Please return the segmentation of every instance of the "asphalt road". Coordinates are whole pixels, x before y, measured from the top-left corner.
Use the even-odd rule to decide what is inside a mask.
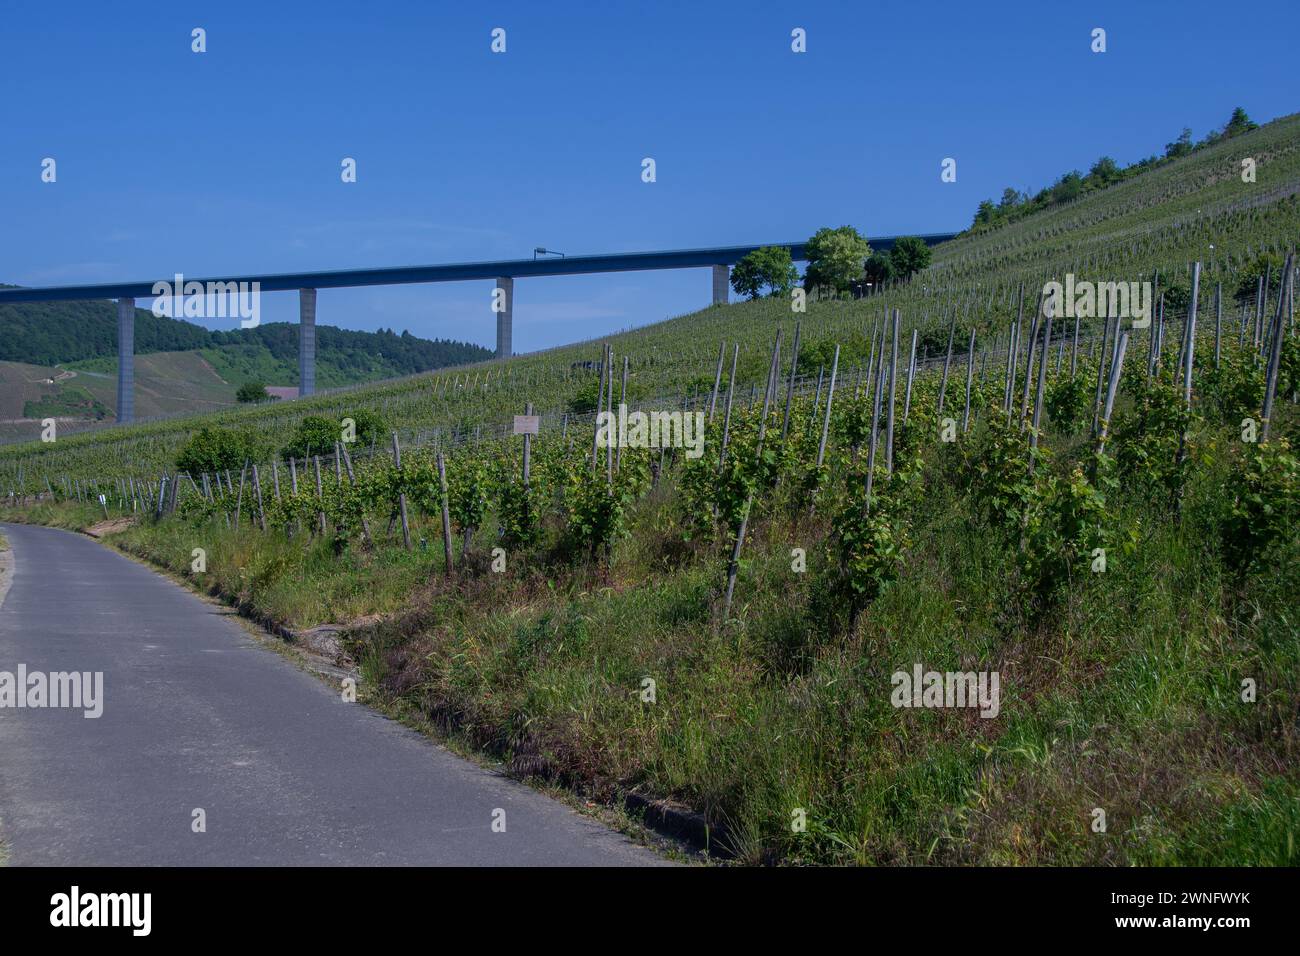
[[[639,865],[662,863],[661,857],[554,800],[453,755],[417,734],[355,703],[345,703],[337,690],[255,641],[236,620],[167,579],[81,535],[44,528],[4,525],[16,566],[0,611],[0,672],[103,672],[103,716],[86,719],[83,710],[0,707],[0,840],[12,865]],[[196,808],[204,811],[206,832],[193,830]],[[493,832],[493,819],[504,809],[505,832]]]

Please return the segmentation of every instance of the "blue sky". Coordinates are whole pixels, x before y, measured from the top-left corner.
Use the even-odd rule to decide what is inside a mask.
[[[798,240],[824,225],[852,224],[869,235],[964,229],[980,199],[999,196],[1005,185],[1036,188],[1107,153],[1124,163],[1158,152],[1187,125],[1198,139],[1241,104],[1259,122],[1300,108],[1292,47],[1300,18],[1295,0],[1246,4],[1101,2],[920,3],[677,3],[191,2],[43,4],[5,0],[0,26],[0,282],[36,285],[529,257],[536,244],[575,254]],[[661,319],[708,304],[710,280],[706,269],[680,272],[518,280],[515,291],[514,347],[523,352]],[[489,282],[321,292],[317,321],[357,329],[386,328],[494,344]],[[295,294],[264,295],[262,321],[297,320]],[[207,29],[207,53],[190,52],[192,28]],[[1107,53],[1090,52],[1092,28],[1107,29]],[[957,158],[957,183],[940,182],[940,162]],[[358,182],[340,182],[342,158],[357,160]],[[58,161],[56,184],[39,179],[45,156]],[[641,182],[641,160],[656,159],[657,183]],[[807,30],[807,53],[792,53],[790,33]],[[491,32],[506,29],[506,53],[490,52]]]

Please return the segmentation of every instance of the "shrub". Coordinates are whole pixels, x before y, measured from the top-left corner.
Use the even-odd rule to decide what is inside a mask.
[[[488,465],[481,458],[465,454],[451,458],[447,463],[448,504],[450,520],[464,536],[467,550],[472,538],[474,531],[482,525],[489,507],[492,487],[492,477]]]
[[[260,382],[246,382],[238,388],[236,395],[237,401],[241,403],[258,403],[272,400],[273,396],[267,392],[265,384]]]
[[[1024,543],[1019,553],[1020,566],[1027,582],[1040,599],[1046,599],[1062,586],[1068,585],[1076,573],[1088,570],[1095,549],[1104,549],[1108,543],[1108,515],[1105,495],[1086,478],[1081,467],[1076,467],[1067,475],[1045,477],[1036,489],[1035,501],[1025,521]],[[1105,472],[1109,467],[1109,462],[1099,462],[1099,470]]]
[[[319,416],[306,416],[299,423],[294,435],[282,450],[282,456],[286,461],[290,458],[309,458],[315,455],[333,455],[335,442],[341,438],[341,425],[335,421]]]
[[[381,443],[388,439],[390,432],[384,419],[376,412],[366,407],[353,412],[347,417],[351,417],[355,424],[356,444],[363,446],[368,446]]]
[[[1095,394],[1092,384],[1087,375],[1079,374],[1073,377],[1065,376],[1058,376],[1048,388],[1044,401],[1051,422],[1064,431],[1073,434],[1088,420]]]
[[[1180,389],[1162,373],[1149,381],[1140,376],[1132,376],[1133,398],[1131,410],[1120,417],[1114,432],[1115,455],[1119,470],[1126,483],[1140,487],[1162,485],[1172,494],[1181,489],[1190,471],[1190,449],[1184,445],[1184,436],[1190,432],[1195,416],[1187,408]]]
[[[532,482],[526,489],[521,480],[502,482],[499,487],[499,507],[500,535],[502,546],[511,551],[525,551],[536,545],[541,539],[541,498],[537,484]]]
[[[1013,426],[1008,426],[997,420],[1002,412],[992,407],[989,414],[996,422],[987,429],[972,456],[970,482],[973,499],[988,522],[1009,536],[1015,533],[1035,502],[1037,489],[1029,471],[1031,458],[1043,459],[1044,450],[1030,448],[1028,428],[1023,432]]]
[[[1230,567],[1241,573],[1262,561],[1275,544],[1294,534],[1300,519],[1300,463],[1287,440],[1279,439],[1264,443],[1250,445],[1237,461],[1223,490],[1226,503],[1220,528],[1225,557]]]
[[[838,593],[848,607],[849,627],[853,627],[859,612],[899,577],[904,565],[905,555],[912,542],[910,512],[921,486],[923,463],[918,453],[896,459],[897,468],[891,477],[882,465],[883,455],[877,458],[869,512],[864,507],[867,461],[859,459],[858,466],[851,467],[845,488],[847,492],[836,504],[830,543],[839,573],[831,581],[831,593]]]
[[[840,574],[837,580],[838,588],[850,605],[851,617],[864,605],[874,600],[886,586],[897,578],[903,566],[903,554],[909,543],[908,525],[898,514],[891,498],[873,494],[873,510],[865,514],[860,498],[849,499],[836,515],[834,543]],[[884,473],[881,468],[875,477],[883,483]]]
[[[567,405],[570,414],[588,414],[598,410],[598,406],[603,408],[600,392],[601,382],[599,372],[594,377],[584,382],[568,400]],[[626,399],[630,403],[644,398],[644,389],[635,375],[629,374]],[[621,372],[621,364],[615,364],[614,369],[616,377],[614,383],[613,400],[615,411],[622,395]],[[707,390],[712,391],[712,377],[707,380]],[[724,369],[724,382],[727,376]]]
[[[616,541],[628,533],[626,517],[629,510],[644,489],[649,469],[645,452],[630,449],[625,455],[620,469],[611,483],[602,469],[592,472],[584,459],[574,459],[567,477],[565,499],[568,509],[568,534],[573,546],[585,546],[593,559],[602,551],[609,553]]]
[[[1256,362],[1250,353],[1233,350],[1225,353],[1219,368],[1210,368],[1198,378],[1197,388],[1213,405],[1225,421],[1235,425],[1244,416],[1258,414],[1261,409],[1265,388],[1265,372],[1263,366]],[[1289,370],[1293,376],[1294,361],[1290,368],[1284,358],[1282,365],[1282,382],[1287,380]],[[1278,394],[1288,394],[1283,388]],[[1296,355],[1293,348],[1289,354]]]
[[[1258,293],[1259,279],[1267,275],[1268,279],[1267,293],[1275,296],[1280,290],[1284,262],[1280,254],[1269,252],[1261,252],[1251,261],[1237,270],[1234,297],[1239,300],[1246,300],[1253,303]]]
[[[214,426],[204,426],[191,436],[178,454],[176,460],[177,468],[194,476],[213,472],[241,469],[246,461],[258,461],[266,456],[270,450],[256,432],[249,428],[233,429]]]
[[[815,376],[819,369],[824,369],[825,381],[822,386],[824,390],[829,387],[829,377],[834,356],[836,343],[830,339],[825,339],[815,342],[801,343],[798,359],[798,371],[801,376]]]

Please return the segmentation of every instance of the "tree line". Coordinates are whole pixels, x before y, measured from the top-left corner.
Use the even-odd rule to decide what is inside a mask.
[[[968,234],[980,233],[1020,219],[1032,213],[1074,200],[1089,192],[1106,188],[1199,150],[1258,128],[1242,107],[1236,107],[1227,122],[1221,129],[1212,131],[1200,142],[1192,142],[1192,129],[1185,127],[1174,141],[1166,144],[1163,155],[1153,155],[1126,166],[1120,166],[1111,156],[1102,156],[1090,168],[1087,174],[1075,169],[1066,173],[1049,186],[1033,194],[1007,186],[996,205],[991,198],[979,203]]]
[[[853,226],[820,228],[807,242],[805,250],[808,265],[802,279],[793,263],[790,248],[781,246],[766,246],[747,254],[733,266],[730,282],[736,293],[753,300],[766,293],[770,296],[786,296],[799,282],[808,293],[834,295],[881,286],[886,282],[905,281],[930,265],[931,250],[924,240],[915,236],[899,237],[888,251],[873,251],[868,241]]]
[[[117,355],[116,306],[106,300],[0,304],[0,360],[47,366]],[[331,354],[333,363],[344,369],[367,370],[379,360],[397,376],[441,367],[478,361],[491,357],[490,349],[447,339],[429,340],[387,329],[370,332],[352,331],[324,325],[317,327],[317,350]],[[267,323],[251,329],[213,331],[193,323],[153,314],[149,309],[136,309],[134,345],[136,354],[215,348],[261,346],[277,359],[296,366],[298,343],[297,326],[287,323]]]

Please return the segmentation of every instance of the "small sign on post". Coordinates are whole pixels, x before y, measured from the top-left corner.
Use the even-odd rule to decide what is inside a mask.
[[[530,477],[531,437],[539,434],[540,417],[533,414],[534,410],[532,403],[527,403],[524,416],[514,416],[514,434],[524,436],[523,441],[524,446],[523,451],[522,478],[525,491],[529,489]]]

